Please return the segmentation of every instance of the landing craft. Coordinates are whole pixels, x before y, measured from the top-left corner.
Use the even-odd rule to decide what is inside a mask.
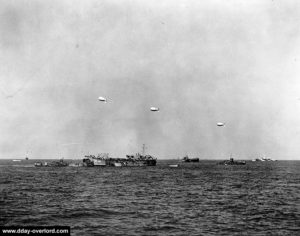
[[[225,123],[219,122],[218,121],[217,126],[225,126]]]
[[[107,99],[103,97],[99,97],[98,100],[102,102],[105,102],[106,104],[107,100]]]
[[[155,112],[160,110],[158,109],[160,108],[155,107],[151,107],[150,110]]]

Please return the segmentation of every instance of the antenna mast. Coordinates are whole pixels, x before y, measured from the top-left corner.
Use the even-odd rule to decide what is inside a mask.
[[[146,147],[145,144],[143,144],[142,149],[142,155],[146,155],[145,154]]]

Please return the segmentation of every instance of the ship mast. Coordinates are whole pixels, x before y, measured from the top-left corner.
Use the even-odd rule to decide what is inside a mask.
[[[143,144],[142,149],[142,155],[146,155],[145,154],[146,147],[145,144]]]

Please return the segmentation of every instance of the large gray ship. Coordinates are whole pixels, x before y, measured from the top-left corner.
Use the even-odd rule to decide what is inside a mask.
[[[129,166],[127,167],[134,166],[156,166],[157,159],[153,157],[150,155],[142,155],[138,153],[134,155],[126,155],[126,158],[114,158],[110,157],[107,155],[99,154],[97,157],[93,155],[86,155],[83,160],[83,166],[90,167],[102,167],[109,166],[122,167]]]
[[[97,157],[93,155],[86,155],[83,160],[83,166],[90,167],[95,167],[97,166],[101,167],[109,166],[122,167],[129,166],[127,167],[133,166],[131,167],[138,166],[156,166],[157,160],[158,159],[150,155],[145,155],[145,145],[143,145],[143,154],[137,153],[134,155],[126,155],[126,158],[115,158],[109,157],[109,153],[103,153],[98,155]]]

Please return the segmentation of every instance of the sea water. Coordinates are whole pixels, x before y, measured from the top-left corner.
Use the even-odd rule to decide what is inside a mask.
[[[71,227],[71,235],[227,235],[299,235],[300,229],[300,161],[253,162],[249,161],[246,165],[229,166],[217,165],[217,161],[201,161],[197,163],[181,163],[178,168],[170,168],[168,164],[174,164],[174,161],[159,161],[156,167],[106,167],[102,168],[74,167],[33,167],[33,160],[15,163],[11,160],[0,160],[0,225],[5,226],[17,225],[22,226],[48,226],[59,225]]]

